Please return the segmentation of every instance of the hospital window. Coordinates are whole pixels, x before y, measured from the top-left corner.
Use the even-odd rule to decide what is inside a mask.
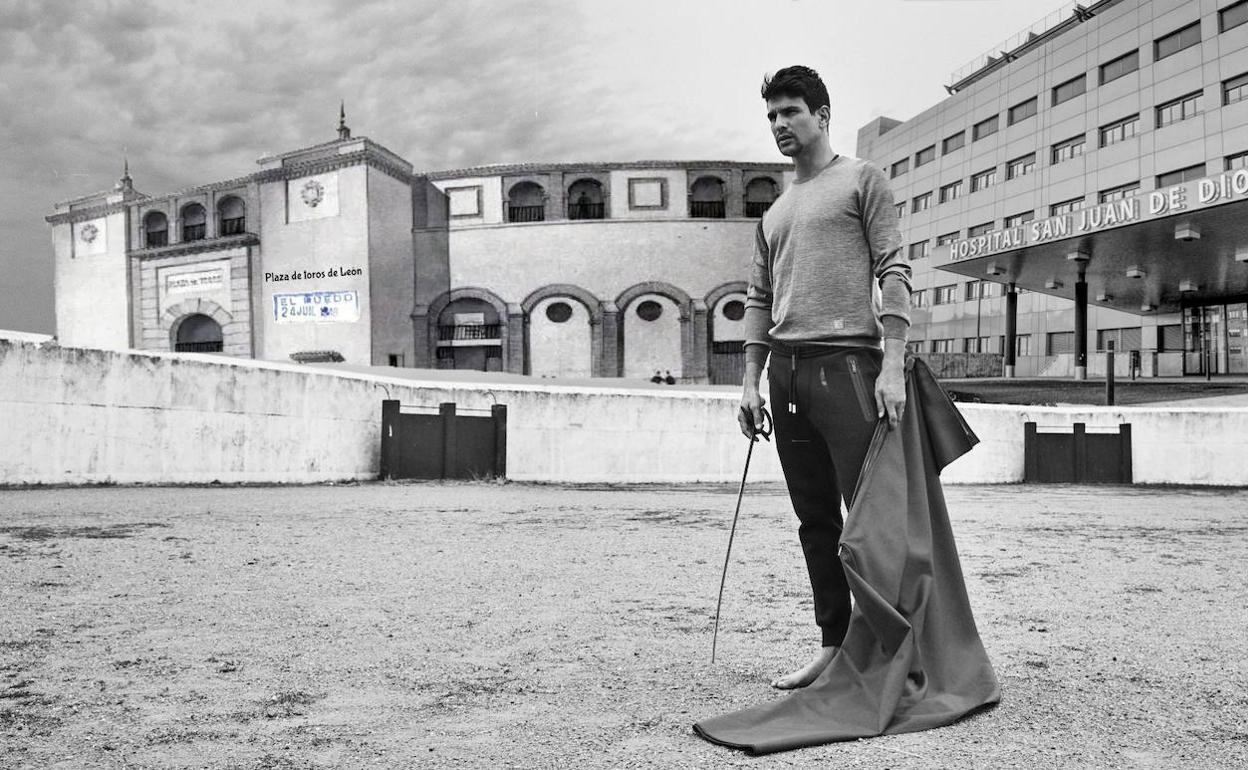
[[[1050,210],[1050,216],[1056,216],[1072,212],[1083,208],[1083,197],[1064,201],[1051,205]]]
[[[896,214],[899,219],[904,216],[906,207],[906,203],[903,201],[895,204],[895,208]]]
[[[959,238],[959,231],[939,235],[936,240],[936,245],[939,246],[946,245]]]
[[[950,304],[956,302],[957,288],[957,284],[949,284],[951,285],[939,286],[933,290],[933,305]]]
[[[1033,210],[1006,217],[1003,224],[1007,228],[1011,228],[1019,226],[1027,222],[1035,220],[1035,212]]]
[[[1036,157],[1034,152],[1008,162],[1007,165],[1007,180],[1014,179],[1029,174],[1034,170]]]
[[[908,172],[909,168],[909,158],[894,163],[891,168],[890,178],[896,178]]]
[[[1203,163],[1156,176],[1156,186],[1158,189],[1175,185],[1200,178],[1205,176],[1205,166]]]
[[[1159,61],[1165,58],[1200,42],[1201,38],[1200,22],[1198,21],[1156,40],[1154,44],[1154,61]]]
[[[1170,325],[1163,325],[1158,327],[1158,352],[1175,351],[1182,351],[1184,347],[1183,328],[1182,324],[1172,324]]]
[[[1009,125],[1013,125],[1027,118],[1034,116],[1037,112],[1038,98],[1033,97],[1013,107],[1009,108],[1008,113],[1007,121]]]
[[[1223,82],[1223,104],[1227,105],[1247,99],[1248,99],[1248,72]]]
[[[1201,106],[1203,91],[1197,91],[1161,105],[1156,108],[1156,127],[1160,128],[1194,117],[1202,112]]]
[[[1114,122],[1099,129],[1099,147],[1106,147],[1132,137],[1138,133],[1139,118],[1138,114]]]
[[[968,353],[987,353],[991,352],[991,337],[986,336],[975,338],[964,338],[963,343],[963,352]]]
[[[1138,70],[1139,62],[1139,51],[1137,49],[1101,65],[1099,69],[1099,84],[1103,85],[1131,72]]]
[[[982,190],[990,186],[996,182],[997,170],[995,167],[972,176],[971,181],[971,191],[974,192]]]
[[[1244,0],[1227,7],[1219,11],[1219,31],[1223,32],[1248,22],[1248,0]]]
[[[917,152],[915,158],[915,169],[934,160],[936,156],[935,146],[932,145]]]
[[[995,221],[991,221],[980,224],[968,228],[968,238],[972,238],[992,231],[994,227]]]
[[[965,144],[965,131],[961,131],[943,140],[942,145],[942,154],[947,154],[955,150],[962,148]]]
[[[1065,332],[1051,332],[1047,334],[1047,355],[1052,356],[1074,352],[1075,340],[1073,331]]]
[[[972,140],[977,141],[995,133],[998,131],[998,116],[995,115],[974,125],[972,131]]]
[[[940,189],[939,202],[944,203],[955,199],[961,196],[963,185],[962,179],[955,182],[941,187]]]
[[[918,290],[911,293],[911,308],[922,308],[927,306],[926,297],[926,290]]]
[[[1130,196],[1136,193],[1141,189],[1138,180],[1127,184],[1101,191],[1098,194],[1099,203],[1104,203],[1121,200]]]
[[[1030,355],[1030,348],[1031,334],[1017,334],[1015,338],[1015,352],[1016,356],[1026,356]]]
[[[1142,331],[1139,326],[1110,329],[1103,329],[1097,331],[1097,351],[1101,352],[1108,351],[1112,345],[1114,351],[1139,351],[1142,347]]]
[[[965,297],[967,301],[992,298],[1000,295],[1000,285],[994,282],[985,280],[969,281],[965,286]]]
[[[1246,151],[1225,157],[1225,171],[1248,168],[1248,151]]]
[[[954,339],[934,339],[930,340],[930,352],[935,353],[950,353],[954,352]]]
[[[910,244],[909,249],[909,260],[915,260],[927,257],[929,252],[929,241],[924,241]]]
[[[1085,147],[1085,135],[1081,135],[1055,144],[1052,148],[1052,164],[1056,164],[1083,154]]]
[[[1086,92],[1086,75],[1082,74],[1057,86],[1052,89],[1052,105],[1055,106],[1071,99]]]
[[[912,212],[915,213],[926,210],[930,207],[932,194],[929,192],[915,197],[912,201]]]

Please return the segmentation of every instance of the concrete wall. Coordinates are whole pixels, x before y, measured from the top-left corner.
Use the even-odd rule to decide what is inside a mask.
[[[126,237],[126,217],[123,210],[86,220],[53,225],[54,268],[57,336],[67,344],[114,349],[130,347],[128,273],[125,251]],[[89,241],[84,234],[90,227],[95,230]]]
[[[412,330],[411,314],[415,301],[415,287],[416,277],[413,248],[412,221],[413,207],[411,186],[377,169],[367,168],[368,204],[368,267],[369,271],[372,361],[376,365],[386,365],[391,355],[399,356],[400,365],[414,366],[414,337]]]
[[[737,481],[747,446],[735,425],[736,389],[689,391],[659,388],[600,388],[504,383],[427,382],[192,354],[159,354],[63,348],[19,339],[0,339],[0,408],[9,440],[0,445],[0,483],[293,482],[375,478],[378,467],[381,400],[389,398],[428,408],[453,400],[462,408],[487,408],[496,401],[509,408],[508,476],[518,481]],[[1047,408],[965,404],[963,411],[983,442],[944,472],[950,483],[1020,482],[1023,468],[1023,423],[1030,420],[1047,429],[1085,422],[1091,431],[1131,422],[1137,483],[1248,485],[1248,409]],[[755,454],[751,479],[778,480],[782,477],[772,444],[763,443]]]

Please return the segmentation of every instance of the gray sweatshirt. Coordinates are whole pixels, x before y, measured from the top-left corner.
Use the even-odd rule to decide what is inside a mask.
[[[772,340],[786,344],[825,344],[880,347],[881,336],[905,339],[909,321],[911,267],[906,260],[891,190],[881,170],[864,160],[840,156],[813,177],[792,183],[772,205],[760,223],[746,303],[746,345],[768,345]],[[875,281],[882,291],[878,313],[872,298]],[[751,350],[752,360],[764,359],[766,348]]]

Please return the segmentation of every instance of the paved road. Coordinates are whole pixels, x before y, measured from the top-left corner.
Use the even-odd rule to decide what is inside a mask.
[[[709,665],[711,615],[736,490],[725,486],[565,487],[513,484],[369,484],[309,487],[56,489],[0,492],[0,763],[15,768],[655,767],[1022,768],[1248,767],[1248,491],[1088,487],[951,487],[946,491],[981,632],[1004,686],[1002,706],[941,730],[752,758],[700,741],[688,729],[695,719],[777,697],[765,684],[817,644],[793,523],[782,487],[760,484],[747,494],[725,601],[718,663]]]

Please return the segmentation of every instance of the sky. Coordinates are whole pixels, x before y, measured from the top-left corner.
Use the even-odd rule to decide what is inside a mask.
[[[880,114],[905,121],[943,99],[952,72],[1066,3],[1051,0],[339,0],[185,2],[181,0],[0,0],[0,329],[55,333],[51,226],[44,221],[55,203],[113,187],[127,157],[136,190],[152,195],[250,174],[258,158],[335,139],[340,100],[355,136],[368,136],[427,172],[493,163],[664,160],[779,161],[758,94],[763,75],[795,63],[818,69],[830,89],[833,149],[853,155],[857,129]]]

